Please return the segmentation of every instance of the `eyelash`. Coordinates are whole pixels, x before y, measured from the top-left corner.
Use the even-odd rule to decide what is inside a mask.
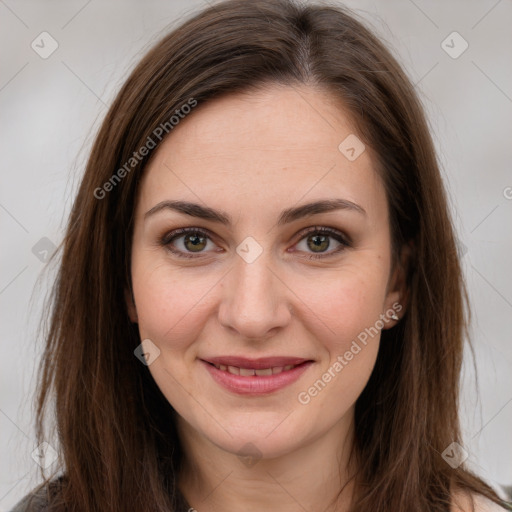
[[[332,228],[315,226],[302,231],[300,238],[297,243],[301,241],[309,235],[314,234],[326,234],[333,238],[341,244],[339,248],[329,253],[313,254],[305,257],[308,259],[321,259],[330,257],[335,255],[346,249],[347,247],[351,247],[350,243],[342,233]],[[199,256],[193,256],[171,248],[171,242],[185,234],[198,234],[211,240],[209,232],[201,228],[180,228],[166,234],[160,239],[160,245],[164,246],[171,252],[179,257],[189,259],[201,257],[199,252]]]

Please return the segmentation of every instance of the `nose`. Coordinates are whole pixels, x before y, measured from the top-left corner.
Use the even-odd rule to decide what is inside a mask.
[[[218,313],[220,324],[244,338],[255,340],[268,338],[284,328],[290,323],[292,314],[292,306],[290,301],[293,294],[276,270],[272,266],[269,251],[264,251],[256,260],[249,263],[237,255],[235,256],[234,267],[224,278],[222,282],[222,298]]]

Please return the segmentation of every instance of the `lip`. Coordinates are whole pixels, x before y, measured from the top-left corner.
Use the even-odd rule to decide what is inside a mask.
[[[214,357],[203,358],[202,360],[208,363],[219,364],[223,364],[227,366],[238,366],[238,368],[253,368],[256,370],[260,370],[263,368],[269,368],[273,366],[286,366],[290,364],[301,364],[308,360],[301,357],[261,357],[257,359],[250,359],[246,357],[230,356],[220,356]]]
[[[297,365],[307,361],[307,359],[295,357],[266,357],[253,359],[235,356],[220,356],[216,357],[212,357],[204,358],[201,360],[218,365],[235,366],[240,368],[263,369],[273,367],[292,365]]]
[[[208,360],[200,359],[201,364],[203,365],[217,383],[227,390],[236,394],[257,396],[269,394],[275,392],[288,386],[299,379],[304,372],[313,364],[313,361],[300,358],[282,357],[273,357],[256,359],[252,359],[230,356],[224,357],[208,358]],[[289,370],[284,370],[280,373],[271,375],[259,376],[255,375],[251,376],[242,376],[230,373],[216,368],[214,364],[220,365],[233,366],[244,368],[261,369],[290,365],[298,365]]]

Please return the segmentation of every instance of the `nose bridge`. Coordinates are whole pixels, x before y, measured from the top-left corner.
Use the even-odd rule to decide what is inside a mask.
[[[248,338],[264,338],[270,330],[284,325],[289,321],[290,311],[287,304],[288,298],[281,280],[276,277],[270,249],[265,248],[249,236],[237,248],[233,271],[228,273],[223,287],[225,291],[219,313],[221,323],[225,326],[233,328],[241,335]]]

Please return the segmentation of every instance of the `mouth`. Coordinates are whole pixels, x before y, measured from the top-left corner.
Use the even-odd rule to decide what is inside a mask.
[[[301,358],[280,357],[253,359],[240,358],[232,356],[200,359],[216,382],[229,391],[239,394],[252,395],[258,395],[272,393],[294,382],[313,364],[313,360],[308,360]]]
[[[284,371],[288,371],[300,365],[295,365],[277,366],[260,369],[248,368],[241,368],[236,366],[210,363],[214,366],[219,370],[223,371],[228,372],[234,375],[238,375],[246,377],[251,376],[264,376],[275,375],[279,374]]]

